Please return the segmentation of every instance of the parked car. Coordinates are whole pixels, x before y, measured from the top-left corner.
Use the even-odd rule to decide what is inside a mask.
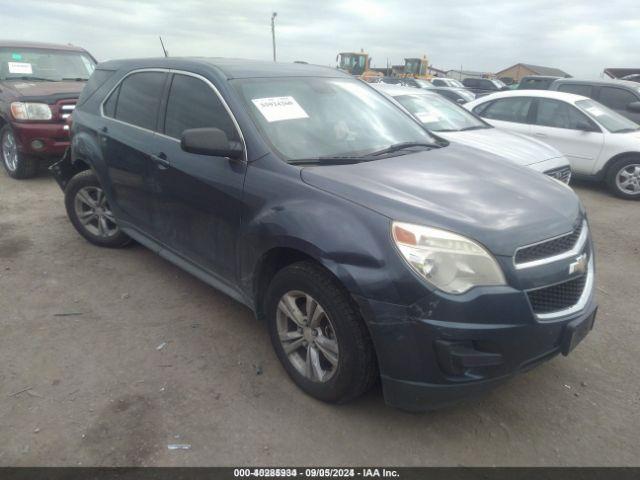
[[[404,110],[369,85],[335,69],[308,65],[216,59],[171,58],[109,61],[98,66],[95,74],[107,78],[84,93],[73,118],[71,152],[51,168],[64,191],[67,214],[77,231],[96,246],[121,247],[132,238],[249,307],[266,322],[276,352],[287,373],[302,390],[323,401],[344,402],[359,396],[380,377],[387,403],[406,409],[432,408],[484,390],[559,353],[567,354],[591,330],[597,306],[593,295],[594,261],[587,217],[576,195],[565,185],[486,152],[441,139],[428,132]]]
[[[464,106],[497,127],[535,137],[555,147],[569,159],[574,174],[588,178],[605,181],[611,191],[622,198],[631,199],[640,199],[640,126],[592,99],[583,96],[553,91],[532,90],[502,92],[470,102]]]
[[[501,81],[497,79],[475,78],[465,78],[462,82],[464,86],[478,97],[501,91],[509,90],[509,87]]]
[[[472,100],[476,98],[475,94],[465,88],[443,87],[435,87],[427,90],[438,94],[457,104],[463,104]]]
[[[0,154],[4,168],[11,177],[18,179],[29,178],[36,174],[41,160],[59,159],[69,144],[67,119],[72,113],[79,95],[86,81],[93,71],[96,61],[87,51],[79,47],[17,41],[0,41]]]
[[[463,108],[443,99],[429,90],[418,90],[406,87],[379,84],[374,87],[397,101],[430,131],[436,133],[447,140],[467,145],[505,158],[519,165],[526,166],[569,184],[571,176],[571,169],[567,158],[554,148],[542,142],[526,136],[509,132],[495,128],[474,114]]]
[[[520,81],[516,89],[521,90],[548,90],[553,82],[564,77],[554,76],[530,75],[528,76],[524,76]]]
[[[553,82],[550,87],[550,90],[576,94],[591,98],[633,121],[640,124],[640,85],[634,82],[618,80],[586,80],[562,79]]]
[[[435,77],[430,80],[431,84],[437,87],[466,88],[459,80],[450,78],[440,77]]]

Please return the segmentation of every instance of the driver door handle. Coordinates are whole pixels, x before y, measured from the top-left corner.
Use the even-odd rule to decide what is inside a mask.
[[[165,170],[170,166],[170,163],[165,153],[161,152],[156,155],[150,155],[151,158],[158,168],[158,169]]]

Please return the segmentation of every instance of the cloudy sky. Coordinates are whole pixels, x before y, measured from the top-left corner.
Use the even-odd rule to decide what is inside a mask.
[[[405,0],[397,2],[377,0],[319,0],[313,1],[287,0],[0,0],[1,38],[76,44],[85,47],[100,60],[128,57],[157,56],[161,51],[157,36],[162,34],[170,55],[218,56],[263,59],[271,59],[270,15],[277,11],[276,32],[279,61],[305,60],[311,63],[335,65],[336,52],[364,49],[372,56],[374,66],[403,63],[403,58],[427,55],[430,63],[437,68],[497,71],[519,62],[558,67],[575,76],[597,78],[605,67],[619,66],[640,67],[640,0],[513,0]]]

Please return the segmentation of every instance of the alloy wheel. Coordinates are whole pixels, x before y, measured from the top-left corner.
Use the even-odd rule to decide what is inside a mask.
[[[6,130],[2,138],[2,152],[3,160],[8,170],[15,172],[18,166],[18,153],[17,146],[13,132]]]
[[[309,380],[322,383],[329,381],[334,375],[338,367],[339,353],[338,344],[333,323],[322,306],[311,296],[301,291],[289,291],[282,296],[277,307],[276,323],[279,340],[288,359],[295,369],[302,375]]]
[[[634,195],[640,195],[640,164],[629,164],[621,168],[616,175],[616,185],[619,190],[627,194]]]
[[[110,238],[118,234],[119,230],[105,196],[104,192],[101,188],[93,186],[88,186],[80,189],[76,194],[74,201],[75,212],[79,221],[88,232],[95,236],[103,238]]]

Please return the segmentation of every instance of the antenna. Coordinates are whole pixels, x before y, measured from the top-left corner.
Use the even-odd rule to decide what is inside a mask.
[[[163,52],[164,52],[164,56],[167,57],[169,56],[167,51],[165,47],[161,36],[159,36],[159,38]]]

